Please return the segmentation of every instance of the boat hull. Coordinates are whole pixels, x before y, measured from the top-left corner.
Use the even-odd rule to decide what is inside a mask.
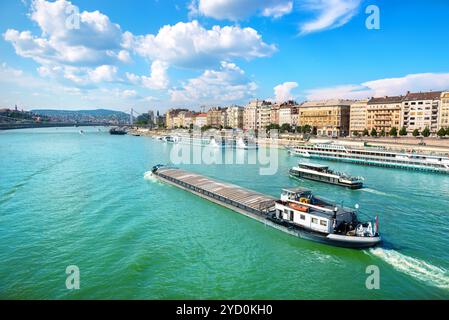
[[[288,233],[295,235],[299,238],[324,244],[333,246],[356,249],[363,249],[378,246],[381,242],[381,237],[362,237],[348,236],[329,234],[322,233],[307,229],[301,227],[276,218],[266,218],[276,224],[281,225],[287,228],[292,232]]]

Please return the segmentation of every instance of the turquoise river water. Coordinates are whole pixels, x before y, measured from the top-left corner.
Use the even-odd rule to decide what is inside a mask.
[[[279,197],[281,187],[301,185],[312,189],[317,194],[353,207],[358,202],[361,212],[380,217],[380,230],[385,241],[381,248],[366,250],[354,250],[333,247],[295,238],[174,187],[143,177],[155,163],[169,163],[171,146],[148,137],[112,136],[95,128],[83,128],[84,134],[79,134],[79,128],[49,128],[6,131],[0,133],[0,298],[27,299],[102,299],[106,298],[143,299],[270,299],[449,299],[449,175],[370,167],[335,162],[315,161],[352,174],[364,176],[366,188],[353,191],[339,187],[307,181],[296,181],[288,178],[287,171],[300,160],[280,150],[278,155],[279,169],[275,175],[259,176],[259,166],[252,164],[228,165],[183,165],[179,167]],[[366,267],[377,265],[380,271],[380,290],[368,290],[365,285]],[[74,264],[80,269],[80,290],[66,290],[66,268]]]

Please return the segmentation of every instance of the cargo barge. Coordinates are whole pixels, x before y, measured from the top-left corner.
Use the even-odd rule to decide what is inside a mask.
[[[351,248],[364,248],[376,246],[381,240],[378,230],[378,219],[374,222],[362,222],[358,220],[356,212],[350,209],[338,206],[321,198],[314,196],[310,190],[298,188],[292,189],[284,189],[279,199],[231,184],[214,180],[201,175],[176,168],[168,167],[161,165],[155,165],[151,171],[151,175],[162,181],[180,188],[203,198],[249,217],[276,229],[297,237],[330,245]]]

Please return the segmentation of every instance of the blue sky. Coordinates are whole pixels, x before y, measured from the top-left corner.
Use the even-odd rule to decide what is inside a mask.
[[[201,0],[128,1],[90,0],[58,1],[32,0],[0,1],[0,107],[20,106],[26,109],[39,108],[80,109],[109,108],[123,111],[133,107],[139,111],[184,107],[197,109],[201,106],[244,104],[255,98],[279,101],[292,98],[298,101],[315,99],[344,98],[359,99],[372,96],[402,94],[409,90],[413,91],[449,89],[449,27],[447,23],[448,1],[352,0]],[[367,29],[364,23],[369,16],[365,11],[369,5],[376,5],[380,11],[380,29]]]

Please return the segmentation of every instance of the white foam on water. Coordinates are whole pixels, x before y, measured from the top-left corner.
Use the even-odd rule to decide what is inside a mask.
[[[367,188],[363,188],[359,190],[366,192],[367,192],[378,195],[386,196],[390,196],[390,195],[384,192],[373,189]]]
[[[151,171],[148,171],[144,173],[144,179],[152,182],[159,182],[159,180],[155,177]]]
[[[408,256],[402,254],[394,250],[389,250],[381,248],[375,248],[369,250],[370,253],[380,258],[397,270],[415,278],[430,285],[444,289],[449,289],[449,273],[446,269],[433,265],[421,260]]]

